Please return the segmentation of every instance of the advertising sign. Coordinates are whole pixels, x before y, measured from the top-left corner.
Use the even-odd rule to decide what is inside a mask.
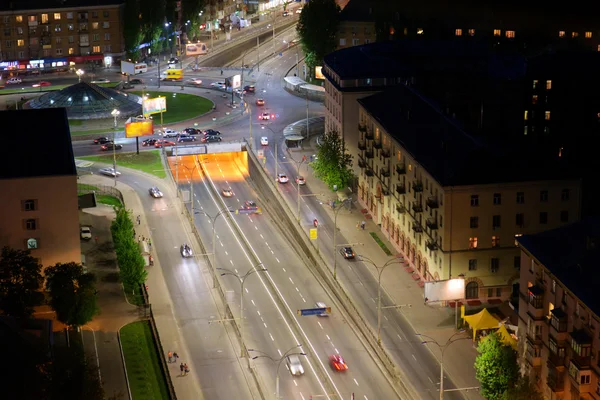
[[[153,120],[149,119],[145,120],[131,120],[125,124],[125,133],[127,138],[131,138],[145,136],[150,136],[154,134]]]
[[[163,112],[166,112],[166,97],[156,97],[158,98],[146,99],[143,102],[143,115],[146,116]]]
[[[453,279],[438,281],[433,281],[425,282],[424,291],[424,295],[426,302],[459,300],[465,298],[465,279],[457,278]]]
[[[318,79],[324,80],[325,78],[322,72],[322,66],[316,66],[315,69],[315,78]]]
[[[186,55],[191,56],[206,55],[208,52],[208,48],[206,44],[204,43],[199,42],[197,43],[190,43],[186,45]]]
[[[125,61],[121,61],[121,73],[125,75],[134,75],[135,73],[135,63]]]
[[[318,237],[318,229],[314,228],[311,228],[309,232],[310,232],[310,240],[316,240]]]
[[[238,74],[231,77],[226,78],[225,81],[226,87],[234,89],[242,87],[241,86],[241,75]]]

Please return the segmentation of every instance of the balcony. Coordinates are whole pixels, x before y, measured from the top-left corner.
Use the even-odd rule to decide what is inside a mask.
[[[390,169],[389,168],[385,168],[381,170],[381,175],[384,177],[390,177],[391,173]]]
[[[527,295],[527,299],[528,307],[527,312],[530,317],[535,320],[541,320],[545,318],[544,312],[543,301],[544,289],[539,286],[535,285],[528,289]]]
[[[401,175],[406,174],[406,169],[405,164],[401,163],[403,164],[397,164],[395,168],[398,175]]]
[[[397,185],[396,186],[396,193],[401,194],[406,194],[406,187],[403,185],[399,184]]]
[[[374,138],[374,133],[375,132],[367,130],[365,134],[365,138],[368,140],[373,140]]]
[[[422,192],[423,190],[423,185],[421,181],[416,181],[412,183],[412,188],[414,192]]]
[[[426,243],[426,247],[430,250],[434,251],[438,249],[438,243],[432,240],[427,240]]]
[[[361,132],[365,132],[367,131],[366,124],[359,123],[358,126],[358,130]]]
[[[389,148],[387,148],[382,150],[381,155],[385,158],[390,158],[391,156],[391,152]]]
[[[389,189],[386,185],[382,185],[382,195],[385,196],[389,196],[391,193]]]
[[[423,228],[422,225],[417,222],[414,222],[412,225],[412,229],[417,233],[421,233],[423,232]]]
[[[373,159],[374,157],[374,153],[371,149],[371,151],[366,151],[365,153],[365,157],[368,159]]]
[[[363,158],[359,157],[358,161],[358,165],[361,169],[366,167],[366,162]]]
[[[373,146],[376,149],[382,149],[383,146],[381,141],[374,141]]]
[[[406,211],[406,209],[402,203],[400,203],[396,205],[396,211],[401,214],[405,213]]]
[[[568,317],[566,313],[560,308],[556,308],[551,311],[551,317],[549,320],[549,326],[550,332],[557,342],[562,342],[568,340]]]
[[[564,373],[560,373],[555,370],[549,370],[547,378],[547,384],[550,389],[555,393],[559,393],[564,391]]]
[[[431,197],[426,200],[426,202],[427,206],[432,209],[437,209],[439,206],[438,199],[436,198]]]
[[[358,149],[361,150],[365,150],[366,148],[366,142],[364,141],[359,141],[358,145]]]
[[[571,362],[575,364],[578,367],[583,368],[587,368],[591,367],[591,355],[593,351],[591,348],[592,344],[592,338],[585,330],[579,329],[575,329],[570,333],[571,339],[571,346],[572,350],[571,357]]]
[[[412,205],[412,210],[416,213],[422,213],[423,211],[423,207],[421,203],[415,202]]]
[[[552,366],[556,368],[560,368],[565,366],[565,356],[560,356],[557,354],[550,351],[548,353],[548,362],[552,364]]]
[[[534,349],[532,349],[529,345],[526,354],[526,359],[530,366],[535,367],[533,368],[540,367],[541,367],[542,363],[541,356],[536,356],[534,353]]]
[[[372,168],[368,166],[367,167],[365,172],[366,176],[372,177],[374,176],[374,172]]]
[[[433,219],[428,219],[426,222],[427,229],[428,228],[432,230],[437,230],[438,228],[437,220]]]

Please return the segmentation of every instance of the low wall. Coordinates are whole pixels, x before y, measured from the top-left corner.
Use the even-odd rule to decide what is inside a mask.
[[[308,97],[308,99],[313,101],[324,102],[325,96],[325,91],[323,87],[318,86],[306,83],[305,81],[297,77],[284,77],[283,83],[285,90],[294,95],[305,98]]]

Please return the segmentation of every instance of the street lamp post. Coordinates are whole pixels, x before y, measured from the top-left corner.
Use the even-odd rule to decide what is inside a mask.
[[[371,260],[369,258],[359,254],[361,261],[366,262],[370,264],[375,267],[378,273],[378,293],[377,316],[377,328],[378,344],[381,344],[381,277],[384,270],[389,266],[393,264],[400,264],[402,259],[391,259],[386,262],[383,266],[378,266]]]
[[[219,210],[217,214],[213,216],[209,214],[204,211],[197,211],[193,214],[202,214],[209,218],[211,222],[212,228],[212,246],[213,260],[213,264],[216,268],[216,252],[215,254],[216,248],[215,246],[216,242],[216,221],[223,213],[228,212],[233,212],[234,210],[227,208]],[[213,276],[213,288],[216,288],[217,283],[216,276]]]
[[[340,206],[339,208],[334,211],[334,231],[333,236],[334,266],[334,270],[333,274],[334,280],[337,280],[337,254],[336,250],[337,246],[336,241],[337,243],[337,218],[339,213],[343,208],[343,206]],[[352,203],[352,199],[345,199],[344,203],[348,202]]]
[[[116,165],[116,142],[115,142],[117,126],[117,118],[120,114],[120,111],[114,108],[111,114],[114,118],[113,141],[112,139],[113,159],[113,169],[115,177],[115,187],[116,185],[116,178],[117,174]]]
[[[169,36],[169,28],[171,24],[171,22],[165,22],[165,26],[167,34],[166,37],[168,46],[169,46],[170,55],[171,57],[173,56],[173,52],[171,44],[170,45],[171,40]]]
[[[439,348],[441,352],[440,367],[440,397],[439,395],[440,400],[443,400],[444,394],[444,375],[443,360],[445,351],[451,344],[461,340],[471,339],[469,337],[453,338],[457,335],[465,332],[464,330],[460,330],[452,335],[446,342],[445,344],[441,345],[434,339],[427,335],[421,334],[415,334],[417,336],[428,339],[421,342],[422,345],[429,344],[435,344]]]
[[[283,356],[278,359],[274,358],[267,354],[263,352],[253,349],[248,349],[249,352],[254,352],[262,354],[260,355],[251,357],[253,360],[259,358],[267,358],[273,361],[279,363],[277,364],[276,379],[276,399],[278,400],[280,397],[280,389],[279,381],[280,383],[279,369],[282,362],[284,360],[289,356],[294,355],[299,355],[306,356],[306,353],[301,352],[291,353],[296,349],[302,347],[301,344],[288,349],[283,355]]]
[[[241,357],[244,357],[244,348],[243,329],[244,325],[243,316],[243,309],[244,287],[245,281],[248,277],[254,273],[261,272],[265,272],[268,270],[264,268],[257,269],[256,267],[264,265],[260,262],[258,265],[254,266],[248,271],[244,275],[240,275],[228,269],[224,268],[215,268],[218,270],[223,271],[220,276],[230,275],[234,276],[238,279],[241,288],[240,293],[240,336],[242,345],[241,346]]]
[[[80,84],[81,80],[81,76],[85,73],[82,69],[78,69],[77,71],[76,69],[76,73],[78,77],[78,81]]]
[[[194,215],[194,202],[193,195],[194,197],[193,184],[193,176],[195,171],[198,165],[194,165],[194,168],[191,168],[184,164],[181,165],[187,170],[190,175],[190,193],[191,211],[191,215]],[[176,154],[176,159],[177,173],[178,171],[178,158]],[[177,177],[177,184],[178,182],[178,175]]]

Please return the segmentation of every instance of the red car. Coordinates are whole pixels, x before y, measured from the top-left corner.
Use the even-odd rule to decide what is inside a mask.
[[[170,141],[164,140],[157,140],[154,145],[157,148],[159,148],[163,146],[175,146],[175,143]]]
[[[32,87],[38,87],[51,86],[51,82],[45,81],[41,81],[37,83],[32,85]]]
[[[330,364],[333,369],[337,370],[338,371],[346,371],[348,368],[344,360],[340,355],[336,354],[329,356]]]

